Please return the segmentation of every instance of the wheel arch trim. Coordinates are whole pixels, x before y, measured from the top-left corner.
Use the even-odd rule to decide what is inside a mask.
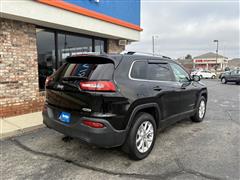
[[[203,97],[203,94],[206,94],[206,102],[208,98],[208,94],[207,89],[203,89],[200,93],[199,95],[199,99],[202,95]]]
[[[134,118],[138,112],[139,112],[144,109],[150,108],[154,108],[157,112],[156,111],[158,119],[155,119],[156,123],[160,123],[158,122],[160,119],[160,109],[157,103],[145,103],[147,104],[142,104],[135,107],[132,112],[129,119],[128,124],[127,122],[126,130],[129,130],[134,119]]]

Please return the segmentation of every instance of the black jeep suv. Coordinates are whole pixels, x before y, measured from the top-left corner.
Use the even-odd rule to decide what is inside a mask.
[[[43,116],[45,125],[68,136],[78,138],[86,142],[102,147],[111,147],[122,146],[129,154],[132,159],[142,159],[148,156],[154,145],[157,130],[162,129],[171,124],[184,118],[190,117],[194,122],[202,122],[206,111],[207,96],[207,90],[205,86],[199,82],[198,77],[191,78],[187,72],[178,64],[175,61],[165,57],[159,57],[130,53],[119,55],[80,55],[68,57],[65,64],[60,67],[54,74],[47,78],[46,83],[46,101],[43,112]]]

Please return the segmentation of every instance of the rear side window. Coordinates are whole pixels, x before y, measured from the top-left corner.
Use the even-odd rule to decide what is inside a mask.
[[[132,78],[141,79],[147,79],[147,69],[146,71],[147,63],[144,61],[137,61],[133,63],[133,66],[131,72],[131,76]]]
[[[172,79],[172,75],[170,70],[168,64],[163,64],[157,63],[159,64],[148,64],[148,79],[152,80],[167,81],[171,81]]]
[[[72,78],[76,78],[90,80],[111,80],[113,75],[114,68],[114,64],[110,63],[103,63],[105,64],[98,63],[100,64],[93,63],[95,64],[89,63],[67,63],[59,75],[59,77],[57,78],[63,79]]]
[[[171,81],[173,80],[171,71],[168,65],[169,64],[161,63],[150,63],[150,64],[145,61],[138,61],[134,62],[131,72],[131,77],[137,79],[151,80],[160,81]]]

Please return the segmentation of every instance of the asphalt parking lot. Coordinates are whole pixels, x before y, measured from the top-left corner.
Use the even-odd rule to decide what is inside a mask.
[[[13,138],[1,141],[1,179],[101,179],[178,179],[182,180],[203,179],[225,179],[240,180],[240,116],[240,86],[234,84],[221,84],[219,80],[202,80],[208,86],[209,96],[206,118],[202,123],[192,123],[188,118],[158,134],[155,146],[149,157],[141,161],[131,161],[119,148],[109,149],[102,149],[90,146],[79,141],[77,139],[67,142],[62,141],[62,135],[52,130],[45,128]]]

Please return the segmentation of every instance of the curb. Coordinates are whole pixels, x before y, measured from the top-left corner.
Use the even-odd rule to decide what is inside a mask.
[[[11,138],[17,136],[24,135],[26,133],[31,132],[38,129],[46,127],[44,124],[39,124],[41,125],[37,125],[29,127],[28,127],[21,129],[20,129],[13,131],[1,134],[0,136],[0,140],[3,140]]]

